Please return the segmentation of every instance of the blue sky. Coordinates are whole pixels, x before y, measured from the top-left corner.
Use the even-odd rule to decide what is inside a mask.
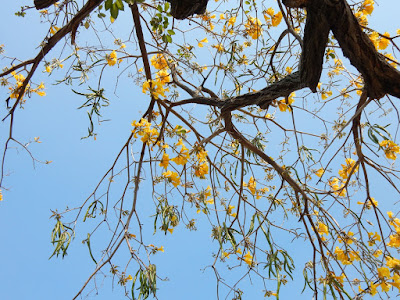
[[[63,85],[55,86],[47,85],[46,97],[33,96],[22,109],[17,111],[15,123],[15,134],[20,141],[27,142],[39,136],[42,143],[32,143],[30,149],[37,159],[53,161],[50,165],[38,164],[34,167],[28,154],[20,148],[11,149],[8,153],[6,164],[7,176],[3,184],[8,190],[3,190],[4,200],[0,206],[0,299],[8,300],[41,299],[71,299],[94,269],[94,264],[90,258],[86,246],[79,242],[86,238],[85,226],[81,227],[67,257],[49,260],[52,250],[50,235],[54,222],[50,220],[51,210],[79,205],[90,193],[109,166],[131,132],[131,120],[138,119],[146,108],[147,99],[140,90],[124,89],[122,80],[116,94],[111,94],[112,103],[104,114],[104,119],[112,119],[99,126],[97,140],[80,138],[87,134],[87,116],[85,110],[77,110],[82,100]],[[157,234],[149,238],[149,242],[166,247],[166,252],[157,254],[155,259],[160,277],[168,277],[169,281],[159,282],[159,299],[215,299],[216,286],[213,271],[206,267],[212,263],[209,229],[206,221],[201,221],[198,227],[204,226],[204,230],[192,233],[181,227],[172,235]],[[19,18],[12,14],[28,1],[7,1],[0,12],[0,25],[3,29],[0,38],[0,44],[4,44],[8,55],[24,59],[32,58],[37,50],[37,45],[48,28],[39,23],[39,14],[31,11],[26,18]],[[376,7],[374,15],[370,21],[370,26],[381,31],[388,31],[393,35],[400,26],[399,20],[400,2],[396,0],[382,0]],[[103,280],[100,275],[95,285],[100,289],[97,296],[92,283],[83,295],[90,293],[89,299],[123,299],[123,291],[115,282],[112,290],[110,278]],[[310,294],[299,294],[303,285],[301,273],[299,280],[283,290],[282,300],[295,296],[299,299],[310,299]],[[145,200],[152,201],[147,192],[151,187],[148,181],[141,187],[139,208],[145,214],[154,214]],[[247,280],[243,285],[247,292],[244,299],[262,299],[262,294],[259,287],[252,287]],[[4,146],[8,121],[0,123],[0,143]],[[47,75],[39,72],[33,80],[38,82],[47,80]],[[0,92],[0,99],[6,99],[6,92],[3,88]],[[5,109],[4,103],[0,110],[3,118]],[[272,283],[266,288],[274,290],[276,286]],[[288,243],[288,248],[302,246]],[[239,275],[233,270],[231,277]],[[299,263],[299,273],[303,266]]]

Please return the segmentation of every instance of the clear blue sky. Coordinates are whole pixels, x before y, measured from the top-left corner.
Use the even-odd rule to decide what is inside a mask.
[[[42,144],[33,143],[30,149],[38,159],[54,161],[49,165],[36,164],[33,168],[31,158],[20,148],[9,151],[6,166],[9,174],[4,183],[7,191],[3,190],[4,200],[0,205],[0,300],[51,299],[71,299],[94,269],[94,264],[90,258],[86,246],[79,242],[87,237],[84,226],[79,231],[67,257],[63,260],[59,258],[48,259],[53,251],[49,241],[54,220],[49,220],[51,208],[61,210],[67,206],[73,207],[81,203],[91,192],[104,172],[109,168],[116,154],[125,142],[131,130],[131,121],[139,118],[145,107],[139,105],[145,97],[139,89],[134,91],[122,88],[123,82],[115,95],[110,95],[112,102],[103,117],[112,121],[101,124],[96,142],[91,139],[80,140],[87,132],[87,116],[84,110],[77,110],[82,100],[70,91],[68,87],[47,85],[47,97],[35,96],[29,99],[23,110],[18,110],[15,122],[15,134],[20,141],[27,142],[39,136]],[[200,230],[193,234],[180,227],[171,235],[156,235],[149,238],[149,243],[165,246],[166,252],[157,254],[158,275],[168,277],[169,281],[159,283],[159,299],[215,299],[215,278],[211,269],[201,270],[212,263],[209,230]],[[32,1],[6,1],[0,13],[0,44],[4,44],[8,55],[24,59],[32,58],[37,51],[37,46],[48,27],[38,24],[39,14],[33,11],[25,19],[13,16],[20,6]],[[399,0],[381,0],[377,5],[369,26],[381,31],[388,31],[393,35],[400,26],[399,18],[400,4]],[[99,288],[99,294],[95,299],[123,299],[123,291],[115,282],[113,292],[110,280],[103,281],[100,275],[96,283]],[[303,282],[301,274],[299,281],[283,290],[282,299],[288,299],[294,296],[298,299],[310,299],[310,294],[299,295]],[[252,288],[247,281],[247,293],[243,299],[262,299],[261,287]],[[0,143],[3,147],[8,122],[0,123]],[[142,186],[140,197],[151,200],[151,196],[146,195],[146,183]],[[39,74],[33,79],[38,82],[47,80],[46,74]],[[151,215],[151,209],[142,204],[141,209]],[[0,92],[0,99],[6,99],[6,92],[3,88]],[[0,109],[2,119],[5,113],[5,104]],[[93,283],[86,291],[85,295],[93,289]],[[267,289],[274,290],[275,286],[271,284]],[[288,247],[301,247],[289,243]],[[301,272],[303,264],[297,268]],[[89,296],[94,298],[96,291]],[[0,61],[1,68],[6,66]]]

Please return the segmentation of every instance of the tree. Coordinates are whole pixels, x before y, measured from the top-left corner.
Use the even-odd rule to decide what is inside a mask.
[[[399,51],[396,41],[400,34],[379,33],[368,26],[368,18],[374,11],[374,1],[317,0],[249,1],[209,1],[206,12],[201,6],[183,14],[178,8],[184,1],[89,0],[82,5],[75,1],[66,0],[40,12],[49,29],[33,59],[23,60],[4,55],[1,83],[8,93],[3,121],[8,123],[8,138],[5,142],[0,185],[5,191],[7,156],[14,146],[20,147],[36,160],[27,143],[19,141],[14,132],[15,117],[33,95],[44,96],[45,83],[37,83],[35,77],[42,70],[50,74],[59,70],[66,70],[57,84],[69,84],[88,112],[89,124],[87,137],[96,138],[103,111],[112,103],[108,91],[112,77],[117,87],[119,78],[130,76],[132,85],[123,88],[135,90],[138,85],[147,97],[147,110],[132,123],[132,132],[89,196],[77,207],[53,211],[54,228],[52,232],[53,256],[65,256],[76,233],[87,221],[90,225],[85,244],[96,267],[74,298],[78,298],[101,272],[110,272],[131,298],[156,296],[158,273],[153,257],[165,247],[147,243],[149,229],[171,235],[176,227],[195,231],[200,223],[212,236],[213,258],[210,268],[215,275],[218,296],[242,299],[241,278],[250,278],[265,296],[277,296],[300,268],[304,278],[304,286],[315,298],[360,299],[367,295],[387,296],[396,294],[400,286],[400,262],[397,251],[400,246],[400,222],[396,208],[399,180],[396,159],[400,149],[396,142],[399,119],[395,102],[400,96],[400,74],[396,57]],[[288,245],[288,240],[302,243],[309,250],[305,268],[293,259],[294,251]],[[153,189],[146,194],[154,200],[151,204],[138,196],[140,188],[149,180]],[[150,218],[141,212],[139,205],[153,206],[154,215]],[[129,39],[122,40],[131,30],[121,18],[129,15],[134,28]],[[37,12],[24,5],[17,16]],[[239,270],[239,280],[228,281],[229,273]],[[88,36],[99,36],[99,43],[92,43]],[[170,13],[182,19],[189,15],[188,20],[178,21]]]

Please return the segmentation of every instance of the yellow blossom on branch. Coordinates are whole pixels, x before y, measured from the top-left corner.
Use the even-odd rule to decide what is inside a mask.
[[[204,46],[203,43],[208,43],[208,39],[206,38],[202,39],[202,40],[198,42],[198,47],[202,48]]]
[[[340,176],[341,177],[344,179],[347,179],[351,172],[352,172],[354,173],[358,171],[358,166],[355,167],[356,161],[350,158],[346,158],[345,162],[347,163],[345,165],[341,163],[342,169],[338,172]]]
[[[171,77],[166,69],[163,69],[156,73],[156,77],[157,81],[161,82],[162,85],[166,85],[165,84],[170,82],[171,81]]]
[[[376,241],[381,241],[381,237],[377,232],[373,233],[372,232],[368,232],[368,236],[369,240],[368,241],[368,245],[371,246],[375,245]]]
[[[366,204],[365,205],[365,208],[369,210],[370,209],[374,206],[378,206],[378,201],[377,201],[373,198],[369,199],[365,202],[366,203],[358,201],[357,204],[362,205]]]
[[[164,152],[163,155],[163,156],[159,165],[159,166],[165,168],[163,169],[167,169],[167,168],[169,164],[169,156],[168,154]]]
[[[162,70],[168,68],[168,66],[167,62],[165,58],[162,54],[157,54],[153,56],[150,60],[153,67],[159,70]]]
[[[321,177],[322,177],[323,173],[324,175],[325,170],[322,168],[321,168],[315,172],[316,176]]]
[[[170,182],[176,187],[180,184],[180,178],[177,172],[176,172],[169,170],[168,171],[163,173],[162,175]]]
[[[170,159],[178,165],[185,165],[189,159],[190,157],[189,152],[185,145],[183,143],[181,138],[178,143],[175,145],[177,146],[181,145],[181,148],[178,154],[178,156],[172,159]]]
[[[159,80],[148,80],[144,82],[142,88],[142,92],[145,93],[148,91],[150,91],[150,93],[155,99],[159,99],[161,97],[159,96],[166,97],[165,92],[168,92],[169,90],[168,88],[164,88],[164,83]]]
[[[110,66],[114,66],[117,62],[117,55],[115,50],[113,50],[110,54],[106,55],[107,64]]]
[[[244,255],[243,260],[245,262],[250,266],[252,266],[253,262],[253,257],[249,251],[248,250],[247,254]]]
[[[365,0],[362,5],[361,8],[362,12],[365,14],[369,14],[369,15],[373,12],[374,8],[374,0]]]
[[[201,179],[205,179],[205,175],[208,174],[209,170],[209,167],[207,162],[203,162],[203,163],[196,165],[193,167],[195,171],[195,176],[201,178]]]
[[[394,160],[397,158],[396,154],[400,153],[400,148],[397,144],[390,140],[384,140],[378,144],[382,147],[387,158],[390,159]]]
[[[278,107],[281,112],[285,112],[287,109],[290,113],[291,109],[290,105],[294,103],[294,99],[295,93],[293,93],[295,92],[291,93],[287,99],[280,100],[278,103]]]
[[[346,196],[346,189],[344,188],[344,184],[342,183],[341,182],[338,178],[334,177],[328,182],[332,189],[335,195],[342,196],[342,197]]]
[[[261,22],[258,18],[250,17],[247,21],[245,25],[246,31],[249,36],[253,39],[258,39],[258,38],[262,33]]]

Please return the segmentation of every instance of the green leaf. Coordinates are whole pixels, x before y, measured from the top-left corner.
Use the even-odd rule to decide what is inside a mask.
[[[113,4],[110,10],[111,16],[112,18],[117,19],[119,12],[119,11],[118,7],[114,4]]]
[[[111,0],[106,0],[105,5],[105,9],[107,10],[111,9],[112,5],[113,5],[113,1]]]
[[[115,3],[118,9],[124,11],[124,5],[122,1],[123,0],[117,0]]]

